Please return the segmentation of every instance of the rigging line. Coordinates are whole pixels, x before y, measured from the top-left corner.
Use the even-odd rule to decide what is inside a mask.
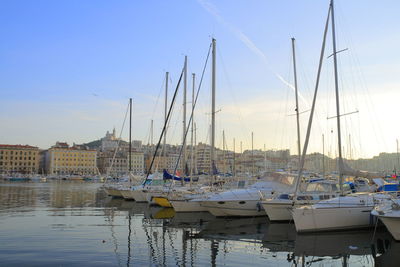
[[[162,138],[166,129],[166,126],[171,114],[172,106],[174,105],[178,90],[184,73],[184,68],[182,68],[182,70],[172,99],[171,102],[170,108],[167,115],[160,137],[153,155],[151,163],[147,172],[145,180],[144,179],[143,184],[147,181],[152,168],[157,154],[158,149],[159,149]]]
[[[240,105],[238,105],[237,99],[235,93],[233,89],[232,84],[228,76],[225,63],[223,59],[221,51],[219,49],[219,45],[217,48],[217,55],[219,58],[227,81],[230,92],[237,110],[239,114],[240,123],[243,124],[244,127],[240,127],[241,131],[242,129],[242,134],[246,135],[245,134],[245,132],[248,132],[249,126],[248,128],[245,121],[243,118],[243,114],[241,110]]]
[[[195,100],[192,106],[192,110],[191,114],[184,136],[182,144],[185,144],[188,132],[190,128],[191,122],[193,118],[193,114],[196,106],[200,90],[203,82],[204,76],[208,61],[212,46],[212,42],[209,47],[205,63],[203,69],[201,77],[196,94]],[[177,170],[180,160],[184,145],[182,145],[179,153],[178,157],[173,174],[173,176],[174,176]],[[169,187],[168,195],[170,192],[170,188],[171,190],[172,182]],[[184,181],[184,179],[183,179],[185,175],[183,175],[182,180],[183,183]],[[183,167],[184,170],[185,168],[185,166],[181,166]]]
[[[293,90],[295,90],[294,86],[283,78],[282,76],[273,70],[269,62],[265,53],[255,45],[255,43],[244,33],[239,29],[225,20],[220,14],[216,6],[212,4],[206,0],[197,0],[203,8],[217,20],[221,24],[229,29],[231,33],[233,33],[235,37],[241,41],[248,49],[261,58],[263,62],[266,66],[270,72],[272,72],[274,76],[284,84]],[[310,106],[309,105],[305,98],[300,94],[299,95],[300,99],[304,102],[306,106]]]
[[[159,94],[158,94],[156,102],[153,109],[151,118],[154,119],[155,112],[157,107],[158,107],[158,103],[162,92],[163,92],[165,80],[163,77],[162,81],[161,88],[160,86]]]
[[[118,151],[120,142],[121,140],[122,133],[124,128],[127,116],[129,109],[129,101],[128,104],[127,109],[126,111],[123,122],[120,132],[119,138],[117,143],[117,147],[114,152],[110,167],[108,169],[106,172],[106,177],[104,183],[104,184],[106,183],[110,172],[113,166],[117,151]]]

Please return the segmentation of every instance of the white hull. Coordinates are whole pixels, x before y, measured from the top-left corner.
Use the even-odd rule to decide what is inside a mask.
[[[108,195],[114,197],[123,197],[123,196],[120,189],[108,187],[105,187],[104,189],[107,194]]]
[[[203,212],[208,211],[206,207],[201,206],[201,202],[200,201],[186,200],[169,200],[171,204],[176,212]]]
[[[146,195],[146,193],[142,192],[142,189],[138,189],[134,190],[125,190],[122,192],[123,194],[124,199],[133,199],[137,202],[147,202]]]
[[[292,214],[297,232],[318,231],[341,230],[371,227],[376,222],[376,218],[370,214],[375,205],[390,198],[389,195],[377,193],[356,193],[345,196],[342,196],[319,202],[311,206],[305,206],[294,209]]]
[[[388,230],[396,241],[400,241],[400,218],[398,217],[390,217],[380,216],[379,218],[385,225]]]
[[[296,231],[301,232],[325,231],[336,230],[343,230],[347,229],[371,227],[373,224],[373,218],[370,213],[374,206],[363,206],[361,207],[322,208],[315,209],[308,207],[304,207],[293,209],[292,215],[295,222]]]
[[[201,206],[205,208],[212,214],[217,217],[238,217],[261,216],[266,216],[266,214],[259,203],[259,200],[234,200],[230,201],[202,201]]]
[[[266,213],[269,218],[270,221],[288,221],[293,219],[292,215],[292,211],[293,207],[292,202],[262,202],[262,206]],[[299,205],[294,205],[297,206]]]
[[[121,193],[123,198],[127,200],[134,200],[134,198],[131,194],[132,190],[128,190],[130,189],[126,190],[122,190]]]
[[[305,201],[298,201],[294,203],[293,202],[292,200],[285,200],[279,199],[277,200],[269,200],[261,202],[261,204],[266,213],[269,218],[270,221],[289,221],[293,220],[293,218],[292,213],[293,209],[306,205],[311,205],[317,202],[318,201],[313,200]]]

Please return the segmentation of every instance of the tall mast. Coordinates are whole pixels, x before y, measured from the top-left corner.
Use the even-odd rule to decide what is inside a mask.
[[[336,39],[335,29],[334,10],[334,2],[335,1],[331,0],[331,12],[332,34],[333,49],[334,69],[335,86],[336,104],[336,109],[338,137],[338,148],[339,158],[338,162],[339,170],[339,177],[340,189],[342,196],[343,194],[343,179],[342,168],[343,164],[342,151],[341,137],[340,118],[339,94],[338,76],[337,61]]]
[[[192,108],[191,131],[191,155],[190,174],[190,178],[191,176],[190,182],[192,182],[192,178],[194,170],[194,113],[195,95],[195,73],[192,73]]]
[[[252,149],[251,153],[252,159],[252,176],[254,176],[254,154],[253,139],[254,139],[253,132],[251,134],[251,145]]]
[[[322,177],[325,178],[325,149],[324,134],[322,134],[322,148],[323,152],[322,159]]]
[[[194,172],[197,173],[197,145],[196,130],[196,123],[194,123],[194,142],[195,146],[194,153]]]
[[[226,158],[225,151],[226,153],[225,148],[225,134],[223,129],[223,159],[224,173],[226,173]]]
[[[151,128],[150,126],[151,130],[151,147],[153,144],[153,118],[151,121]]]
[[[296,64],[295,44],[295,38],[291,38],[292,42],[293,63],[294,73],[294,79],[295,93],[296,111],[297,131],[297,141],[299,160],[299,167],[300,169],[301,148],[300,141],[300,129],[299,114],[298,95],[297,77]]]
[[[232,173],[234,177],[236,174],[236,164],[235,166],[236,162],[235,161],[236,157],[235,153],[236,149],[235,144],[235,137],[233,140],[233,168]]]
[[[130,114],[130,118],[129,135],[129,154],[128,152],[129,160],[128,158],[129,162],[129,174],[132,170],[132,168],[131,163],[132,165],[131,156],[131,143],[132,145],[131,138],[132,121],[132,98],[129,99]]]
[[[264,143],[264,168],[265,174],[267,171],[267,157],[266,146]]]
[[[210,154],[211,164],[210,169],[214,179],[213,168],[213,167],[215,163],[215,150],[214,152],[215,146],[215,99],[216,79],[216,41],[213,37],[212,42],[212,97],[211,118],[211,149]]]
[[[183,101],[183,134],[182,138],[183,142],[182,143],[183,147],[182,154],[182,166],[183,172],[185,172],[186,164],[186,139],[185,137],[186,133],[186,112],[187,84],[187,56],[185,56],[184,67],[184,82]]]
[[[167,115],[168,97],[168,88],[169,72],[166,72],[165,81],[165,104],[164,117],[164,121],[168,120],[167,119]],[[163,150],[163,156],[166,156],[166,142],[167,128],[166,128],[164,133]]]
[[[399,152],[398,139],[396,139],[396,147],[397,163],[397,167],[396,169],[397,171],[400,170],[399,167],[400,167]],[[396,171],[396,175],[397,177],[397,173]]]

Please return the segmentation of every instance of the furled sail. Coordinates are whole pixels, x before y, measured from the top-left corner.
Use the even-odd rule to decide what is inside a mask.
[[[340,172],[344,175],[369,178],[369,179],[385,177],[383,173],[375,172],[371,172],[359,170],[354,169],[348,165],[348,164],[343,161],[339,161],[339,168]]]

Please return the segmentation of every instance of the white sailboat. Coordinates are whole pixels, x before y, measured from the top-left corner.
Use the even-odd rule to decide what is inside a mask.
[[[325,44],[326,32],[330,16],[332,29],[333,53],[336,100],[336,113],[338,137],[338,147],[339,157],[338,161],[339,173],[339,182],[341,189],[341,196],[330,199],[321,201],[314,205],[295,208],[292,214],[297,232],[309,232],[357,228],[368,227],[373,225],[371,218],[370,213],[374,206],[391,197],[385,194],[359,193],[345,195],[343,189],[343,165],[341,138],[339,97],[338,82],[337,59],[337,54],[335,38],[334,7],[333,0],[331,0],[326,24],[323,44]],[[306,139],[306,143],[308,142],[317,89],[316,89],[313,101],[313,105]],[[302,156],[301,168],[304,163],[304,158],[307,147],[305,144]],[[322,57],[320,59],[320,66],[321,68]],[[323,56],[324,45],[321,54]],[[317,84],[318,84],[319,75],[318,73]]]

